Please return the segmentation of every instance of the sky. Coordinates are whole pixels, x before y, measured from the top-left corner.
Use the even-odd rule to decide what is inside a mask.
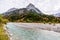
[[[29,3],[33,3],[31,4],[35,5],[35,7],[36,7],[41,11],[46,14],[54,14],[60,12],[60,0],[0,0],[0,13],[1,13],[5,12],[11,8],[25,8]]]

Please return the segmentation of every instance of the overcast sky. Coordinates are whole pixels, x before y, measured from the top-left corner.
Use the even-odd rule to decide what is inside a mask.
[[[47,14],[52,14],[60,11],[60,0],[0,0],[0,13],[6,12],[8,9],[13,8],[21,8],[25,7],[30,3],[34,4],[38,9]]]

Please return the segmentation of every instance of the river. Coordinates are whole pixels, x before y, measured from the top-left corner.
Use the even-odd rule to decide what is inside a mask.
[[[26,27],[21,27],[24,25],[20,24],[20,26],[16,25],[13,23],[7,23],[6,27],[7,31],[10,35],[10,40],[60,40],[60,33],[51,31],[44,30],[36,28]],[[26,25],[25,24],[25,26],[26,26]]]

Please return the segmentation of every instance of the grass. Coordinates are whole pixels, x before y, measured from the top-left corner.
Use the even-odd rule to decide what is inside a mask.
[[[0,24],[0,40],[9,40],[8,34],[7,36],[5,29],[4,31],[4,29],[2,24]]]

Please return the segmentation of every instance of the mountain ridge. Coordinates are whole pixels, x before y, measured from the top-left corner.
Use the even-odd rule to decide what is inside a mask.
[[[60,17],[60,13],[55,13],[57,14],[53,14],[53,16],[58,17]]]
[[[3,13],[3,14],[7,16],[14,12],[21,13],[23,13],[25,11],[31,11],[41,14],[39,13],[43,14],[41,11],[32,4],[31,3],[25,8],[19,8],[21,9],[13,8],[9,9],[7,12]]]
[[[32,10],[33,11],[34,10],[38,13],[43,13],[41,11],[32,4],[30,3],[27,7],[26,6],[27,10]]]

